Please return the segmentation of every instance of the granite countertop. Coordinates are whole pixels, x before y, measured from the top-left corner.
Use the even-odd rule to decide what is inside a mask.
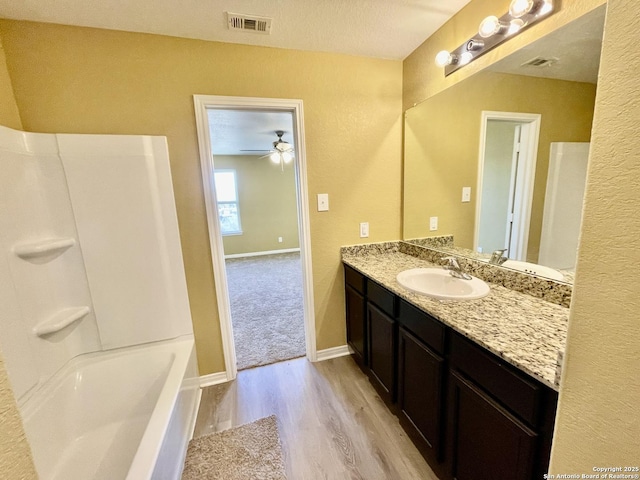
[[[557,391],[559,387],[559,370],[558,359],[564,352],[566,340],[569,309],[489,282],[491,292],[486,298],[470,301],[441,301],[411,292],[400,285],[396,279],[397,273],[412,268],[441,267],[430,262],[396,251],[351,254],[343,252],[342,259],[344,263],[354,268],[414,305],[543,383]]]

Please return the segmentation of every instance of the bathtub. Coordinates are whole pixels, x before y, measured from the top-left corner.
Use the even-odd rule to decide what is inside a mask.
[[[21,408],[25,429],[32,451],[37,471],[41,480],[105,479],[112,480],[179,479],[188,441],[192,434],[200,396],[193,338],[189,336],[178,339],[80,356],[72,360],[27,400]]]

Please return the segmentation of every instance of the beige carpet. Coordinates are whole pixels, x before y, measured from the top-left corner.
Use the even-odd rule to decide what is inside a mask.
[[[286,479],[283,457],[278,432],[276,416],[273,415],[248,424],[194,439],[189,443],[182,480],[208,480],[212,479],[237,480],[282,480]]]
[[[305,355],[304,319],[301,262],[299,253],[279,254],[231,259],[226,259],[226,268],[237,365],[239,370],[273,363]]]

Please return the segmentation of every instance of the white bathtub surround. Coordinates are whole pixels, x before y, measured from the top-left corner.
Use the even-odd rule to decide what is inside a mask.
[[[34,134],[0,127],[0,251],[0,346],[41,479],[124,478],[131,467],[131,479],[179,478],[185,445],[191,435],[199,393],[192,329],[165,137]]]

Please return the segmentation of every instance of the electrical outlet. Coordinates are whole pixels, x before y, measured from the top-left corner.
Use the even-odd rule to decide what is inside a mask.
[[[278,242],[281,243],[283,242],[283,237],[278,237]]]
[[[369,223],[367,222],[363,222],[361,223],[360,224],[360,237],[363,238],[369,237]]]
[[[470,202],[471,194],[471,187],[463,187],[462,190],[462,202]]]
[[[430,217],[430,231],[436,231],[438,228],[438,217]]]
[[[328,211],[329,209],[329,199],[328,194],[317,194],[317,209],[319,212],[324,211]]]

